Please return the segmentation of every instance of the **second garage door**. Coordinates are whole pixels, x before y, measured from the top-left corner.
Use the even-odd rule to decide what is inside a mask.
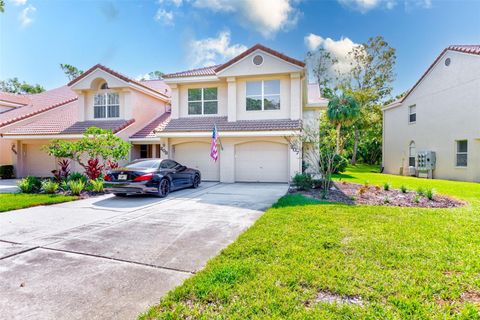
[[[235,151],[235,180],[239,182],[288,182],[288,149],[287,145],[283,144],[268,142],[248,142],[236,146]]]
[[[179,144],[174,146],[174,160],[185,166],[196,169],[200,170],[202,176],[202,180],[213,181],[219,181],[219,161],[214,162],[210,156],[210,143],[191,142],[193,143],[185,143]]]

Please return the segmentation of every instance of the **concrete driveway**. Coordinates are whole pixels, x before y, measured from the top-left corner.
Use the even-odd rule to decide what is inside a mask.
[[[287,184],[235,184],[203,183],[199,189],[188,189],[172,193],[168,198],[140,197],[117,198],[106,196],[50,206],[29,208],[0,214],[0,315],[6,319],[133,319],[151,305],[157,303],[160,297],[203,267],[208,260],[217,254],[247,228],[273,203],[287,191]]]

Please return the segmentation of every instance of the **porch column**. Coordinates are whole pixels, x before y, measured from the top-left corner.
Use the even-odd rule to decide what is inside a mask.
[[[157,146],[154,142],[154,144],[152,144],[151,151],[151,158],[156,158],[157,150]]]
[[[174,119],[178,119],[179,117],[179,91],[177,84],[169,84],[169,85],[171,89],[171,118]]]
[[[237,110],[236,109],[236,102],[237,98],[236,91],[236,78],[234,77],[229,77],[227,78],[228,88],[228,122],[232,122],[236,121]]]
[[[302,96],[301,87],[301,77],[300,73],[294,73],[290,74],[290,106],[291,104],[290,111],[290,119],[292,120],[296,120],[301,118],[301,100]]]

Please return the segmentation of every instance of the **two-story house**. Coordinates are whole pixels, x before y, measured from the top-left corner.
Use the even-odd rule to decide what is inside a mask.
[[[121,138],[132,143],[129,159],[157,157],[174,159],[187,166],[200,169],[204,180],[227,182],[288,182],[294,174],[302,170],[301,145],[292,146],[292,138],[299,134],[304,123],[315,123],[328,100],[322,99],[317,85],[307,85],[304,63],[261,45],[256,45],[222,65],[219,65],[165,75],[165,80],[145,81],[136,81],[101,65],[96,65],[65,86],[36,95],[19,96],[3,95],[15,109],[0,113],[0,164],[14,163],[18,177],[29,175],[48,176],[56,166],[55,159],[46,154],[42,147],[52,139],[79,139],[87,127],[94,126],[111,130]],[[210,156],[211,135],[215,125],[219,135],[219,159],[215,162]],[[74,164],[72,170],[81,171],[80,166]]]
[[[126,140],[133,134],[142,128],[153,119],[166,112],[170,102],[170,89],[162,80],[138,82],[101,65],[96,65],[65,86],[38,94],[21,96],[14,97],[23,105],[0,114],[1,157],[3,164],[15,164],[16,176],[20,177],[28,175],[43,176],[50,176],[52,170],[56,168],[56,161],[41,148],[52,139],[77,139],[82,136],[86,128],[93,126],[111,130],[118,136]],[[10,96],[3,94],[4,100],[14,100]],[[72,170],[81,170],[78,165],[73,164]]]
[[[171,112],[156,119],[143,130],[132,136],[130,142],[142,144],[160,143],[165,155],[186,165],[200,170],[205,180],[228,182],[288,182],[291,177],[302,170],[302,154],[290,146],[291,137],[300,134],[304,114],[313,117],[318,114],[318,110],[326,106],[326,101],[316,96],[314,91],[305,95],[305,63],[289,57],[261,45],[256,45],[224,64],[198,69],[169,74],[164,76],[166,83],[171,87]],[[210,156],[210,143],[214,125],[218,129],[220,140],[218,161],[214,162]]]
[[[418,167],[417,153],[424,151],[433,151],[436,155],[436,161],[433,178],[470,181],[480,181],[480,110],[479,106],[480,96],[480,45],[454,45],[447,48],[442,52],[422,76],[404,98],[383,108],[383,164],[385,172],[395,174],[416,174]]]

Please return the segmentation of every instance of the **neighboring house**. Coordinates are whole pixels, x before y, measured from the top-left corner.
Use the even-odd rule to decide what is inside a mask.
[[[228,182],[288,182],[291,177],[302,170],[301,154],[291,149],[289,142],[291,137],[300,133],[304,116],[308,118],[318,118],[319,111],[326,106],[326,100],[320,98],[319,91],[305,92],[305,64],[261,45],[256,45],[229,61],[220,65],[164,75],[166,83],[171,87],[171,114],[162,115],[142,130],[131,137],[131,142],[149,144],[160,143],[170,158],[186,165],[200,170],[205,180]],[[218,130],[221,142],[219,159],[215,164],[210,157],[210,146],[212,131],[215,125]],[[319,88],[312,84],[311,89]]]
[[[133,144],[129,159],[157,157],[174,159],[183,164],[200,170],[204,180],[227,182],[288,182],[294,174],[302,171],[302,159],[301,146],[292,147],[292,137],[300,133],[303,123],[317,126],[321,110],[326,108],[327,100],[321,98],[318,84],[307,85],[304,63],[261,45],[256,45],[224,64],[166,75],[165,82],[160,80],[137,82],[101,65],[94,66],[66,86],[39,94],[27,96],[28,100],[18,101],[22,106],[0,115],[0,135],[3,146],[0,151],[11,158],[19,177],[27,175],[48,176],[56,165],[55,160],[43,151],[42,147],[52,139],[78,139],[87,127],[94,126],[112,130],[117,135]],[[219,158],[215,163],[210,156],[210,143],[214,125],[220,135]],[[81,171],[77,164],[73,169]]]
[[[434,178],[470,181],[480,181],[480,109],[479,105],[480,97],[480,45],[455,45],[447,48],[442,52],[404,98],[383,108],[384,119],[383,126],[383,165],[386,173],[398,174],[402,172],[405,174],[414,173],[417,166],[417,153],[424,151],[434,151],[436,155],[436,166],[433,174]]]
[[[142,128],[152,119],[167,112],[170,98],[169,88],[161,80],[137,82],[101,65],[96,65],[65,86],[38,94],[23,96],[27,99],[24,105],[13,110],[0,113],[0,127],[2,164],[14,163],[18,178],[27,175],[50,176],[52,171],[56,166],[56,161],[41,149],[52,139],[79,139],[87,127],[94,126],[106,129],[110,129],[118,136],[126,140],[133,134]],[[131,157],[136,158],[140,152],[140,146],[134,146],[131,153]],[[71,169],[80,171],[78,164]]]

